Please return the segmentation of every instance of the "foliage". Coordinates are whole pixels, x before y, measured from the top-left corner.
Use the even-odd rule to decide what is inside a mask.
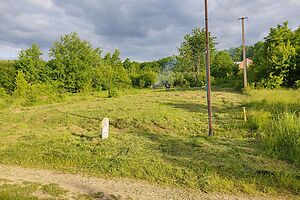
[[[16,79],[16,91],[15,89],[14,94],[18,96],[23,97],[25,96],[27,91],[29,87],[29,84],[25,78],[25,74],[21,71],[18,71]]]
[[[101,65],[94,68],[93,67],[92,83],[93,87],[98,89],[99,90],[103,89],[104,90],[109,90],[112,88],[126,88],[130,86],[131,82],[131,81],[126,70],[126,69],[121,66]]]
[[[191,34],[187,34],[184,38],[184,40],[181,45],[178,49],[179,54],[177,58],[178,62],[177,61],[176,69],[177,71],[186,72],[194,72],[198,73],[204,71],[205,69],[205,62],[206,42],[205,35],[206,37],[205,29],[195,28],[197,29],[193,29]],[[210,46],[211,60],[213,59],[215,48],[215,37],[214,37],[210,35],[209,38],[210,42]]]
[[[15,87],[15,81],[17,72],[16,69],[16,61],[2,60],[0,60],[0,88],[3,88],[6,92],[11,93],[14,91]]]
[[[294,87],[298,89],[300,89],[300,80],[296,80],[298,81],[295,81],[295,83]]]
[[[119,95],[119,93],[117,89],[113,87],[109,89],[108,92],[108,97],[110,98],[114,97],[118,97]]]
[[[123,62],[123,66],[127,69],[127,73],[128,73],[131,80],[132,87],[133,86],[139,88],[148,88],[156,83],[158,76],[159,72],[161,71],[161,67],[158,62],[159,61],[148,62],[144,62],[140,63],[136,62],[133,61],[133,62],[128,59],[127,59]]]
[[[279,25],[275,28],[271,28],[268,36],[266,37],[264,42],[257,43],[254,47],[254,65],[250,71],[250,80],[257,83],[256,85],[271,88],[276,88],[282,86],[293,87],[298,79],[297,74],[300,74],[300,65],[297,64],[297,49],[299,49],[299,43],[296,42],[298,36],[297,31],[293,32],[292,30],[288,28],[288,24],[286,21],[283,25]]]
[[[197,29],[193,29],[191,34],[187,34],[184,38],[184,40],[181,45],[178,49],[179,55],[177,56],[177,60],[174,71],[183,73],[183,76],[177,74],[176,77],[180,79],[174,80],[174,84],[178,86],[183,85],[187,82],[190,87],[198,87],[203,85],[205,81],[205,62],[206,64],[205,56],[206,48],[205,29],[195,28]],[[209,38],[210,42],[210,46],[211,60],[213,61],[215,49],[215,37],[210,35]],[[183,79],[184,76],[185,82]]]
[[[221,51],[217,53],[212,64],[211,69],[211,75],[216,78],[232,78],[237,75],[237,74],[239,70],[237,66],[235,65],[228,52],[224,51]]]
[[[37,44],[32,44],[31,48],[25,50],[21,50],[19,54],[17,63],[16,64],[16,70],[20,70],[24,73],[26,81],[29,83],[36,83],[42,80],[42,78],[45,66],[45,62],[41,59],[42,54],[41,50]]]
[[[226,50],[230,55],[230,56],[234,62],[241,62],[243,59],[243,51],[242,47],[233,47],[228,50]],[[246,46],[246,58],[253,58],[254,54],[254,47],[252,46]]]
[[[71,33],[61,37],[58,41],[55,42],[53,46],[50,50],[50,55],[53,59],[50,66],[51,72],[51,79],[60,82],[63,87],[66,91],[73,92],[78,92],[83,90],[87,87],[91,85],[92,81],[91,74],[93,68],[97,66],[101,63],[101,49],[93,49],[90,43],[86,41],[80,39],[77,33]]]
[[[177,72],[172,75],[174,80],[173,82],[173,86],[176,87],[187,87],[189,85],[188,80],[185,79],[184,74],[180,72]]]

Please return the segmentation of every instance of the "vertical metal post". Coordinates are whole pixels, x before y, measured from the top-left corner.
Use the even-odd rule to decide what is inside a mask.
[[[206,70],[207,88],[206,86],[207,92],[207,96],[208,114],[208,123],[209,121],[208,128],[208,135],[211,136],[213,135],[212,116],[211,96],[211,90],[210,71],[210,56],[209,39],[208,20],[208,5],[207,0],[205,0],[205,20],[206,38]]]
[[[242,17],[238,19],[241,20],[242,20],[242,40],[243,56],[243,66],[244,70],[243,68],[244,74],[244,87],[246,90],[247,86],[247,66],[246,53],[245,38],[245,28],[244,30],[245,22],[244,24],[245,19],[248,19],[248,17]]]

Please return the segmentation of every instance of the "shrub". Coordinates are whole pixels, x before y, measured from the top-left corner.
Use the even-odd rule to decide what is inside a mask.
[[[110,88],[108,92],[108,97],[110,98],[119,96],[118,90],[115,88]]]
[[[16,83],[16,90],[14,92],[15,95],[20,97],[24,97],[29,87],[29,85],[25,78],[25,74],[21,71],[18,71],[15,83]]]
[[[298,81],[295,81],[295,83],[294,87],[298,89],[300,89],[300,80],[296,80]]]
[[[0,88],[4,88],[7,92],[11,93],[14,91],[15,87],[16,74],[15,61],[9,61],[1,60],[0,63]]]
[[[31,104],[38,103],[49,103],[60,102],[63,100],[64,96],[63,94],[59,92],[58,88],[53,84],[49,83],[44,83],[46,84],[38,84],[30,85],[26,94],[26,99],[28,104],[33,103]]]
[[[0,87],[0,97],[6,97],[7,95],[7,94],[4,88]]]

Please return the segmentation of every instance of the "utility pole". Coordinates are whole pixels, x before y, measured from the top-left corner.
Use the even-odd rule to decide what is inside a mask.
[[[245,38],[245,28],[244,30],[245,22],[244,24],[245,19],[248,19],[248,17],[242,17],[237,19],[242,20],[242,40],[243,56],[243,60],[244,76],[244,89],[248,88],[247,87],[247,68],[246,53]]]
[[[208,123],[209,121],[208,128],[208,134],[209,136],[213,136],[212,116],[211,95],[211,91],[210,72],[210,56],[209,39],[208,20],[208,5],[207,0],[203,0],[205,1],[205,20],[206,38],[206,70],[207,88],[206,86],[207,92],[207,96],[208,114]]]

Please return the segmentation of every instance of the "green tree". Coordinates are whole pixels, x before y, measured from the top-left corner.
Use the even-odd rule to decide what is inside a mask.
[[[97,66],[101,63],[101,50],[97,48],[96,49],[92,48],[91,44],[87,41],[81,40],[77,33],[71,33],[60,37],[62,38],[55,42],[53,46],[50,50],[50,57],[53,58],[50,65],[51,71],[51,76],[53,80],[58,81],[62,85],[64,89],[70,92],[78,92],[83,90],[91,85],[92,81],[92,77],[91,73],[93,68]]]
[[[184,40],[181,45],[178,49],[179,54],[177,57],[177,61],[175,71],[182,72],[186,74],[186,80],[189,80],[190,86],[194,87],[201,86],[205,80],[205,69],[206,61],[205,57],[206,49],[206,39],[205,35],[206,35],[205,29],[195,28],[197,29],[193,29],[191,34],[187,34],[184,38]],[[211,61],[213,61],[215,49],[215,38],[209,34],[210,45],[210,49]]]
[[[286,21],[283,25],[279,25],[275,28],[271,28],[269,35],[265,39],[264,43],[259,43],[255,45],[254,52],[254,70],[261,80],[261,82],[264,86],[269,87],[292,86],[290,79],[290,72],[294,70],[296,65],[294,59],[296,55],[296,49],[294,39],[294,34],[292,30],[288,28],[288,24]]]
[[[98,89],[109,90],[121,88],[126,88],[130,86],[131,82],[129,75],[126,69],[121,66],[101,65],[93,69],[93,86]]]
[[[11,93],[14,91],[15,87],[15,81],[17,73],[16,68],[16,63],[15,61],[11,61],[1,60],[0,63],[0,88],[2,88],[7,92]]]
[[[18,96],[25,97],[26,93],[28,90],[30,85],[29,84],[25,78],[25,73],[24,75],[23,71],[19,70],[17,74],[15,82],[16,86],[16,91],[15,89],[14,94]]]
[[[236,66],[231,58],[229,53],[225,51],[221,51],[217,53],[212,64],[211,73],[212,76],[216,78],[231,78],[235,75],[236,75],[238,71],[238,67]]]
[[[32,44],[31,48],[30,48],[26,50],[21,50],[18,56],[18,59],[16,67],[17,70],[21,70],[24,74],[27,81],[27,82],[32,83],[36,83],[40,81],[45,66],[45,62],[41,59],[42,54],[41,50],[37,44]]]
[[[187,34],[184,38],[184,40],[179,48],[178,47],[179,54],[177,58],[178,60],[177,66],[177,70],[184,72],[194,72],[199,73],[200,71],[204,71],[205,67],[206,38],[205,37],[206,34],[205,29],[195,28],[197,29],[193,29],[191,34]],[[210,42],[210,46],[211,58],[215,57],[214,56],[215,48],[215,38],[210,35],[209,38]]]
[[[294,45],[296,52],[292,60],[293,65],[291,66],[289,71],[287,75],[288,83],[288,85],[295,86],[295,87],[299,87],[300,85],[298,85],[300,82],[300,27],[294,31],[293,41],[292,41]]]
[[[140,63],[140,69],[146,71],[151,71],[159,73],[161,71],[159,63],[157,61],[154,61],[150,62],[144,62]]]
[[[228,51],[231,57],[234,62],[241,62],[243,59],[243,51],[242,47],[235,47],[234,49],[234,47],[227,50],[227,53]],[[254,46],[246,46],[246,57],[249,58],[253,58],[254,54]]]

